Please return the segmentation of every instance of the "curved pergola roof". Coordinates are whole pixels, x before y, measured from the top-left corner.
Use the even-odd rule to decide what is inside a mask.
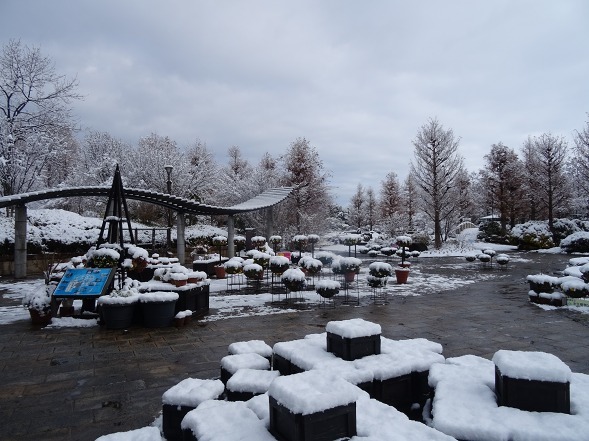
[[[251,199],[239,204],[227,207],[214,206],[200,203],[194,200],[168,194],[142,189],[124,188],[125,198],[156,204],[180,212],[198,215],[231,215],[268,208],[281,202],[287,198],[295,187],[280,187],[267,190]],[[71,197],[109,196],[111,186],[89,186],[87,187],[76,187],[44,190],[8,196],[0,197],[0,208],[17,205],[24,205],[28,203],[41,200]]]

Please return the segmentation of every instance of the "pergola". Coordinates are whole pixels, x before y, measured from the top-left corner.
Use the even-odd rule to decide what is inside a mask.
[[[96,186],[50,189],[8,196],[0,197],[0,208],[15,206],[15,227],[14,274],[15,278],[24,278],[27,274],[27,204],[37,201],[50,199],[70,197],[109,197],[109,203],[115,191],[119,191],[123,197],[159,205],[177,212],[177,256],[182,263],[185,259],[185,218],[186,214],[199,215],[227,215],[228,239],[228,254],[231,258],[234,254],[234,216],[238,214],[265,209],[267,213],[266,233],[270,235],[273,228],[272,221],[272,207],[286,199],[295,187],[282,187],[269,189],[249,200],[229,207],[222,207],[202,204],[194,200],[159,192],[141,189],[127,189],[123,188],[119,169],[117,165],[112,186]],[[109,214],[108,211],[105,215],[105,222]]]

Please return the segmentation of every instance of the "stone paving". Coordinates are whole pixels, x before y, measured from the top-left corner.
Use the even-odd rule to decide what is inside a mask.
[[[440,263],[451,259],[421,259],[419,263],[422,273],[469,278],[474,272],[488,271],[491,276],[482,281],[451,290],[419,296],[391,297],[387,305],[338,306],[334,309],[311,309],[294,313],[229,319],[206,323],[195,321],[183,328],[148,329],[135,326],[127,331],[111,331],[100,328],[77,328],[45,329],[33,327],[27,320],[0,326],[0,440],[93,440],[102,435],[139,428],[151,424],[159,415],[163,392],[186,377],[211,378],[219,376],[219,363],[231,342],[261,338],[269,344],[300,338],[307,334],[323,332],[328,321],[360,317],[380,324],[383,336],[395,339],[425,338],[441,343],[446,357],[472,354],[489,358],[499,349],[546,351],[558,356],[576,372],[589,373],[589,315],[567,310],[545,311],[528,302],[525,275],[542,272],[552,274],[565,268],[568,255],[518,254],[524,261],[512,264],[506,271],[484,268],[478,264],[451,265],[444,269]]]

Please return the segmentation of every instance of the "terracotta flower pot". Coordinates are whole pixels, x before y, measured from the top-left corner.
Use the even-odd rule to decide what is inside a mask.
[[[349,283],[354,282],[356,275],[357,274],[353,271],[349,271],[344,273],[344,280]]]
[[[171,280],[172,283],[177,287],[185,286],[187,283],[188,282],[187,279],[183,279],[185,280]]]
[[[409,272],[411,272],[406,269],[395,269],[395,273],[397,281],[397,284],[403,284],[407,283]]]
[[[224,267],[222,266],[215,266],[214,268],[215,274],[217,279],[224,279],[226,276],[226,272]]]

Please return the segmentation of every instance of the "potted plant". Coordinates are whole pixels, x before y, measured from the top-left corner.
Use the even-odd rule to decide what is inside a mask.
[[[87,263],[89,267],[102,268],[112,268],[117,266],[119,262],[120,258],[120,253],[114,249],[105,247],[104,248],[92,249],[88,254],[89,259]]]
[[[243,259],[234,257],[225,262],[224,266],[226,273],[232,275],[241,273],[243,269]]]
[[[266,243],[266,238],[262,236],[255,236],[251,238],[251,246],[261,251],[264,250]]]
[[[188,282],[188,275],[182,272],[170,272],[169,276],[169,280],[174,286],[178,287],[185,286]]]
[[[298,261],[302,256],[302,252],[306,244],[308,239],[306,235],[299,234],[294,236],[293,235],[292,241],[294,245],[295,249],[299,250],[299,255],[297,260],[295,262],[294,256],[292,257],[293,261],[294,264],[298,263]]]
[[[343,238],[343,244],[347,246],[348,246],[349,250],[348,251],[348,256],[351,256],[351,247],[354,246],[355,248],[355,256],[356,254],[356,246],[360,243],[362,238],[361,235],[357,234],[346,234]]]
[[[134,313],[139,300],[139,293],[135,284],[126,283],[121,289],[115,289],[108,295],[102,296],[97,299],[101,320],[107,329],[123,329],[129,327],[133,322]],[[127,279],[128,282],[133,279]]]
[[[283,256],[272,256],[270,259],[270,270],[273,274],[280,275],[284,273],[288,268],[289,270],[290,263],[289,259]]]
[[[47,284],[45,288],[37,291],[27,293],[24,297],[22,303],[29,311],[32,324],[37,325],[44,326],[48,325],[51,321],[52,316],[51,311],[51,296],[57,284]]]
[[[271,256],[269,254],[261,252],[256,252],[253,256],[254,263],[258,264],[259,265],[264,269],[268,268]]]
[[[243,236],[238,235],[233,237],[235,238],[233,239],[234,243],[235,251],[236,253],[240,253],[241,251],[245,250],[246,246],[246,238]]]
[[[319,251],[317,254],[316,258],[322,262],[323,266],[327,267],[331,265],[333,261],[335,256],[333,252],[327,251]]]
[[[317,259],[315,259],[310,256],[305,256],[299,260],[299,266],[307,275],[314,276],[320,273],[323,265],[321,261]]]
[[[150,292],[139,294],[139,300],[143,317],[143,322],[144,326],[154,328],[171,326],[175,313],[175,307],[176,303],[179,298],[179,294],[174,292],[155,291],[157,292]]]
[[[307,236],[307,240],[308,242],[311,246],[311,254],[313,258],[314,256],[314,250],[315,244],[317,244],[319,242],[320,238],[320,236],[316,234],[310,234],[308,235]]]
[[[225,269],[222,263],[222,247],[227,245],[227,238],[223,236],[215,236],[212,240],[213,246],[217,246],[219,257],[219,262],[217,266],[215,266],[215,274],[218,279],[225,279]]]
[[[506,254],[498,254],[496,257],[496,261],[499,265],[503,267],[507,265],[510,259],[509,258]]]
[[[282,241],[282,237],[278,235],[277,235],[270,236],[269,241],[270,245],[271,244],[274,251],[276,253],[278,247]]]
[[[403,284],[407,282],[410,270],[409,269],[410,263],[406,263],[405,259],[409,257],[408,253],[405,248],[409,247],[412,243],[412,239],[408,236],[399,236],[396,238],[396,242],[399,247],[397,253],[398,255],[400,251],[400,255],[402,260],[399,266],[402,268],[396,268],[395,273],[397,280],[397,284]]]
[[[339,261],[340,268],[346,282],[353,282],[357,274],[359,274],[362,261],[360,259],[353,257],[342,257]]]
[[[300,269],[296,268],[292,268],[285,271],[281,277],[281,279],[284,284],[289,291],[300,291],[304,288],[306,281],[306,277],[304,273]]]
[[[249,279],[254,280],[259,280],[263,279],[264,274],[264,270],[262,266],[258,264],[254,263],[249,263],[251,264],[244,265],[243,270],[244,275]]]
[[[369,274],[367,278],[368,285],[373,288],[377,288],[385,286],[388,280],[388,278],[392,273],[392,266],[388,263],[376,261],[369,265]]]
[[[316,292],[322,297],[328,299],[338,294],[341,286],[339,282],[334,280],[320,280],[315,284]]]

